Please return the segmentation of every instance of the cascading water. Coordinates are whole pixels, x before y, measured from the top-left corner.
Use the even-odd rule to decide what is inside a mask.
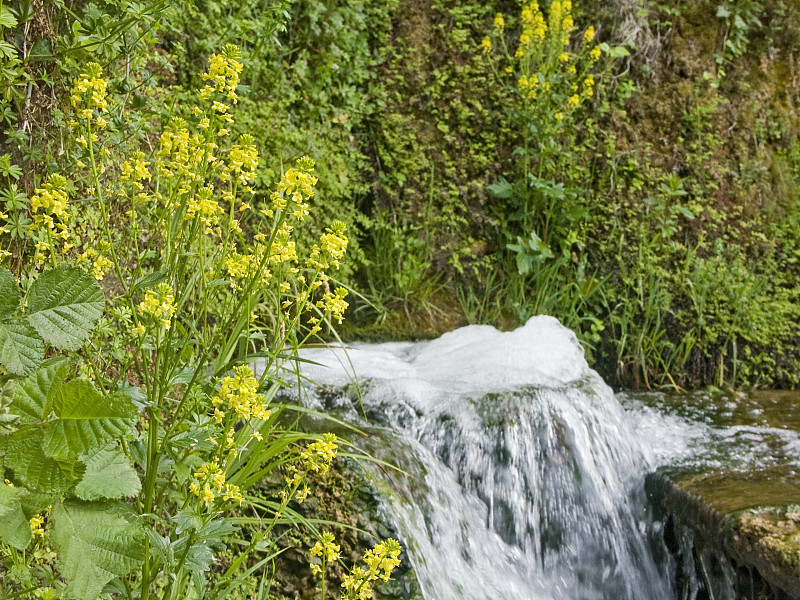
[[[535,317],[517,331],[502,333],[489,326],[469,326],[430,342],[385,344],[341,349],[313,349],[304,352],[303,375],[326,390],[307,385],[302,396],[313,405],[334,411],[370,434],[363,444],[374,456],[401,469],[383,471],[386,509],[401,534],[426,600],[556,599],[673,599],[666,570],[653,557],[653,524],[648,520],[642,489],[643,474],[652,466],[647,439],[636,430],[609,388],[587,365],[575,336],[550,317]],[[363,396],[355,392],[354,375]]]

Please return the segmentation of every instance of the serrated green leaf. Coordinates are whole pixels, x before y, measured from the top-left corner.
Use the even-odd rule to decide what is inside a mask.
[[[28,320],[46,342],[62,350],[78,350],[101,317],[104,307],[104,299],[102,291],[97,282],[78,267],[64,264],[42,273],[32,286],[28,298]]]
[[[185,531],[198,530],[202,527],[203,521],[202,516],[190,508],[188,509],[180,510],[177,514],[173,516],[171,520],[177,525],[176,532],[179,535]]]
[[[13,28],[17,26],[17,19],[11,11],[7,6],[2,6],[0,9],[0,28]]]
[[[4,268],[0,268],[0,320],[6,320],[14,314],[19,307],[22,297],[21,291],[12,273]]]
[[[123,577],[139,566],[143,558],[141,541],[143,532],[136,523],[129,508],[118,502],[90,502],[69,500],[55,506],[51,514],[53,524],[52,538],[59,550],[58,557],[62,575],[67,581],[66,591],[69,598],[86,599],[97,598],[105,585],[115,577]]]
[[[12,469],[17,480],[30,490],[45,494],[59,494],[67,491],[74,482],[69,473],[72,469],[69,464],[64,464],[45,455],[42,445],[43,437],[41,430],[37,428],[26,428],[9,435],[5,458],[5,466]],[[64,466],[68,467],[66,473]]]
[[[138,475],[131,465],[129,459],[115,443],[111,443],[102,448],[91,453],[85,458],[86,471],[82,480],[75,489],[75,494],[85,500],[93,500],[101,498],[115,499],[133,496],[139,492],[141,485]]]
[[[10,411],[19,417],[19,424],[24,425],[42,422],[50,410],[53,397],[70,370],[70,361],[65,357],[56,357],[46,360],[37,371],[16,385],[11,394]]]
[[[74,458],[97,448],[116,436],[125,436],[133,429],[136,413],[129,399],[121,394],[101,395],[88,380],[73,380],[58,389],[53,399],[53,408],[56,418],[44,426],[44,449],[49,456],[60,459]]]
[[[199,542],[192,545],[186,554],[184,565],[189,571],[196,572],[203,572],[208,570],[213,562],[214,558],[214,551],[204,542]]]
[[[35,369],[44,357],[44,347],[37,331],[26,322],[22,321],[7,323],[0,323],[0,363],[10,373],[17,375],[27,375]]]

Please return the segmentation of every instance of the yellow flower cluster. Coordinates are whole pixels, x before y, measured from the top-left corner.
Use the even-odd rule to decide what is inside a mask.
[[[582,95],[586,98],[590,98],[593,94],[593,90],[595,83],[594,76],[590,74],[585,77],[582,86]]]
[[[258,382],[249,366],[241,365],[233,368],[234,377],[226,377],[222,380],[219,392],[212,400],[212,404],[217,410],[221,405],[227,410],[232,410],[236,413],[236,417],[249,421],[253,418],[267,420],[272,412],[265,407],[263,395],[258,393]],[[215,419],[220,424],[226,415],[223,411],[215,410]]]
[[[122,164],[121,171],[120,181],[125,182],[130,181],[133,187],[140,191],[144,189],[143,181],[151,179],[151,175],[149,170],[149,166],[145,158],[145,154],[141,151],[137,151],[127,160]]]
[[[342,221],[334,220],[321,236],[319,246],[315,245],[312,249],[312,256],[316,256],[317,264],[322,270],[331,267],[339,268],[339,261],[345,254],[349,241],[346,235],[346,226]]]
[[[224,212],[218,201],[214,197],[214,188],[209,185],[204,185],[196,189],[189,199],[186,204],[185,220],[190,221],[198,217],[200,223],[204,226],[205,233],[210,234],[218,224]]]
[[[494,17],[493,26],[495,30],[499,32],[503,30],[505,26],[505,22],[502,13],[498,12]]]
[[[175,312],[174,296],[172,288],[169,284],[163,282],[158,284],[155,290],[149,289],[146,291],[145,298],[138,306],[139,313],[151,315],[155,320],[156,318],[165,329],[170,330],[171,319]],[[136,333],[143,333],[142,329]]]
[[[30,530],[33,535],[44,536],[45,531],[43,526],[45,521],[44,516],[36,514],[29,521]]]
[[[566,47],[569,43],[570,35],[575,28],[572,13],[572,5],[571,0],[554,0],[550,5],[548,20],[548,28],[557,33],[559,45],[561,47]]]
[[[348,600],[369,600],[372,596],[372,583],[379,579],[386,581],[390,580],[392,571],[400,564],[399,556],[402,549],[398,541],[393,539],[389,538],[366,552],[363,558],[368,568],[357,567],[348,575],[343,576],[342,587],[343,593],[342,598]]]
[[[485,36],[481,42],[482,50],[484,54],[489,54],[487,53],[491,52],[492,46],[491,39],[487,36]]]
[[[272,246],[270,252],[269,262],[272,264],[279,264],[297,261],[296,242],[291,239],[292,226],[285,222],[283,222],[275,234]]]
[[[244,500],[239,487],[236,485],[226,483],[226,478],[225,474],[216,462],[204,462],[198,471],[194,473],[194,477],[189,486],[190,492],[201,499],[205,503],[207,508],[211,508],[217,498],[221,497],[223,501],[233,500],[241,505]]]
[[[202,173],[206,164],[215,160],[214,152],[218,147],[212,142],[206,142],[197,134],[190,135],[186,121],[180,118],[174,118],[169,121],[160,137],[159,148],[156,153],[156,167],[157,175],[168,180],[177,176],[184,187],[196,183],[200,184],[204,181]],[[188,189],[180,189],[180,195],[188,193]]]
[[[112,261],[106,256],[99,253],[95,248],[89,248],[77,257],[76,262],[78,264],[90,264],[89,271],[92,276],[98,281],[103,279],[108,271],[113,265]]]
[[[285,480],[287,485],[280,493],[283,502],[287,503],[291,498],[294,492],[294,499],[303,503],[309,492],[306,477],[309,471],[324,474],[328,469],[338,451],[335,434],[327,433],[318,440],[308,445],[300,454],[300,461],[288,466]]]
[[[539,51],[545,39],[547,31],[547,25],[537,2],[533,1],[522,7],[521,14],[522,30],[520,35],[518,48],[516,52],[515,57],[519,58]]]
[[[308,157],[302,157],[296,161],[297,168],[291,168],[284,173],[275,191],[271,195],[272,208],[266,212],[268,216],[272,216],[276,213],[286,210],[290,200],[293,206],[292,216],[301,221],[308,212],[307,200],[313,196],[315,192],[314,187],[318,180],[313,174],[314,168],[314,160]]]
[[[70,98],[71,104],[75,107],[80,118],[91,120],[96,109],[100,114],[107,109],[107,82],[101,77],[102,69],[100,65],[94,62],[89,62],[76,80]],[[105,121],[100,116],[98,120],[101,128],[105,125]]]
[[[228,163],[223,170],[221,178],[224,182],[233,179],[238,184],[246,186],[255,180],[258,163],[258,153],[253,136],[244,133],[239,140],[239,143],[233,145],[228,155]]]
[[[336,456],[338,449],[336,434],[331,433],[324,433],[322,438],[308,445],[301,453],[301,457],[304,462],[304,470],[322,473],[326,473],[331,463]]]
[[[336,319],[341,324],[345,312],[349,305],[344,299],[347,295],[347,290],[343,288],[336,288],[334,292],[326,292],[316,305],[319,308],[327,315],[329,315]]]
[[[37,243],[36,263],[42,262],[44,250],[54,250],[53,245],[59,239],[64,245],[69,237],[68,227],[72,218],[67,190],[68,181],[62,175],[52,174],[42,188],[37,188],[31,200],[30,207],[32,215],[32,222],[29,228],[29,232],[42,231],[48,240]]]
[[[236,89],[238,85],[242,68],[241,53],[238,47],[232,44],[226,44],[220,54],[214,54],[211,58],[208,72],[201,76],[207,83],[200,93],[201,99],[209,98],[212,94],[217,93],[221,96],[228,99],[235,104],[238,100]]]
[[[327,563],[338,561],[341,557],[340,546],[334,543],[334,535],[329,532],[323,532],[319,539],[309,552],[311,557],[320,557],[320,559]],[[321,565],[314,563],[310,563],[311,572],[318,576],[322,571]]]

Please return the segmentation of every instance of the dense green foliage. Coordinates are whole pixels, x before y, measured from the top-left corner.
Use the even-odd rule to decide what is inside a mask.
[[[800,36],[796,6],[784,0],[742,0],[608,4],[588,0],[572,6],[573,31],[531,63],[516,65],[523,5],[506,0],[484,3],[425,0],[383,2],[292,1],[196,2],[125,4],[120,20],[116,3],[52,3],[40,8],[23,2],[5,3],[4,113],[8,206],[24,203],[38,183],[36,174],[68,165],[75,155],[64,145],[63,90],[87,55],[99,56],[115,76],[111,84],[140,112],[128,122],[120,144],[146,138],[147,123],[165,119],[165,110],[185,111],[209,55],[228,41],[242,46],[246,66],[235,132],[253,133],[262,154],[253,202],[266,206],[269,182],[306,152],[317,159],[320,203],[302,239],[312,241],[332,218],[342,219],[353,232],[352,261],[338,276],[365,296],[357,311],[360,335],[412,334],[475,321],[511,326],[536,313],[552,313],[578,332],[596,365],[609,378],[625,385],[796,385],[798,332],[798,155],[794,45]],[[596,45],[604,49],[592,70],[594,91],[573,104],[570,76],[557,60],[563,49],[582,76],[585,54]],[[535,75],[553,88],[533,99],[520,92],[519,77]],[[12,247],[25,229],[27,216],[11,211]],[[546,23],[552,18],[552,1],[537,5]],[[596,32],[588,47],[582,36],[591,27]]]

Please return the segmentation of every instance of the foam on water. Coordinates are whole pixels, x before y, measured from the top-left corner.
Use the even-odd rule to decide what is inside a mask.
[[[522,327],[510,332],[502,332],[488,325],[467,326],[448,333],[433,341],[411,343],[355,344],[345,349],[311,349],[303,352],[303,357],[321,364],[303,371],[313,380],[330,385],[344,385],[355,375],[360,379],[415,379],[450,390],[471,393],[509,390],[528,385],[554,386],[567,384],[585,376],[590,372],[583,351],[574,334],[552,317],[539,316],[531,319]]]

